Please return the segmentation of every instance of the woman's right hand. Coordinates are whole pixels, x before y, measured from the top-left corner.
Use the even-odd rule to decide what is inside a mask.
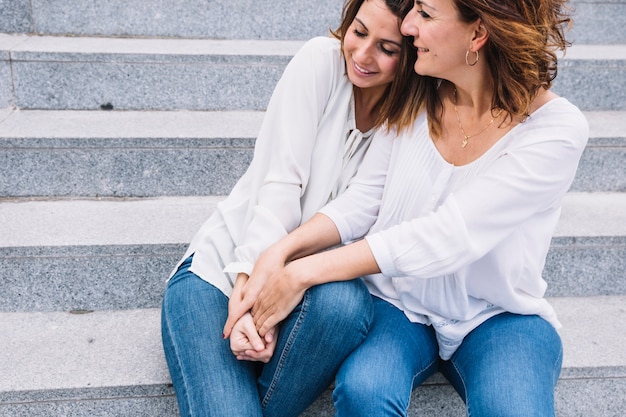
[[[226,338],[230,337],[234,325],[245,314],[249,312],[256,301],[266,282],[274,275],[281,271],[284,267],[286,262],[286,258],[280,251],[270,247],[261,254],[254,266],[252,273],[249,278],[245,279],[240,276],[247,277],[245,274],[239,274],[229,302],[229,312],[223,331],[223,337]]]

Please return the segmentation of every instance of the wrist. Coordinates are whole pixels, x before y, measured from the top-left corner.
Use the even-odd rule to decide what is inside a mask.
[[[285,266],[285,270],[288,280],[300,290],[305,290],[317,284],[315,281],[315,277],[319,275],[316,271],[316,264],[310,265],[309,259],[305,257],[294,261]]]

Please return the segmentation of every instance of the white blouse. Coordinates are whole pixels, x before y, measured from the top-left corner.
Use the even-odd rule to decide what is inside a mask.
[[[561,202],[575,175],[578,163],[588,138],[588,125],[582,113],[564,98],[555,98],[539,108],[524,122],[516,126],[477,160],[465,166],[454,166],[443,159],[430,139],[425,113],[415,123],[413,129],[397,135],[380,132],[374,140],[357,175],[344,194],[321,210],[335,222],[344,242],[365,236],[382,273],[364,277],[371,292],[400,308],[411,321],[432,325],[437,333],[441,357],[448,360],[470,331],[489,318],[504,311],[520,314],[538,314],[558,328],[560,324],[553,309],[543,297],[547,286],[542,273],[551,238],[560,214]]]
[[[345,74],[345,63],[338,40],[319,36],[307,42],[295,55],[287,66],[271,97],[256,141],[253,159],[247,171],[236,184],[227,198],[218,204],[216,210],[196,234],[181,261],[194,254],[190,270],[230,296],[237,272],[251,272],[254,263],[261,252],[308,219],[333,197],[346,188],[349,181],[355,174],[369,144],[373,131],[362,134],[356,127],[354,111],[353,86]]]

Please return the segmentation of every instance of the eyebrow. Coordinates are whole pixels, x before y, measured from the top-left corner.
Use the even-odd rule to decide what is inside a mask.
[[[386,43],[390,43],[395,45],[401,48],[402,46],[402,44],[396,41],[388,39],[381,39],[381,42]],[[356,21],[362,25],[368,32],[369,30],[362,20],[357,17],[355,17],[355,21]]]
[[[434,7],[425,2],[417,0],[419,1],[415,2],[417,3],[421,6],[425,6],[430,9],[435,10],[437,10]]]

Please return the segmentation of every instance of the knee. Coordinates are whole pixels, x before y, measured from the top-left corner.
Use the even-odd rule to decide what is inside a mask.
[[[373,306],[370,293],[361,279],[329,283],[313,287],[309,290],[310,300],[308,308],[314,310],[316,315],[322,320],[329,320],[342,323],[346,326],[354,326],[358,324],[366,330],[370,325],[373,318]]]
[[[398,416],[406,416],[410,400],[411,386],[400,387],[397,380],[390,380],[382,373],[374,374],[368,371],[366,363],[361,365],[361,372],[342,373],[338,375],[333,394],[333,399],[338,415],[357,416],[371,416],[375,415]]]
[[[228,299],[221,291],[211,284],[203,280],[193,273],[187,270],[181,271],[179,270],[168,283],[164,292],[162,302],[162,316],[174,318],[187,315],[194,315],[201,314],[205,311],[219,311],[227,309]]]

